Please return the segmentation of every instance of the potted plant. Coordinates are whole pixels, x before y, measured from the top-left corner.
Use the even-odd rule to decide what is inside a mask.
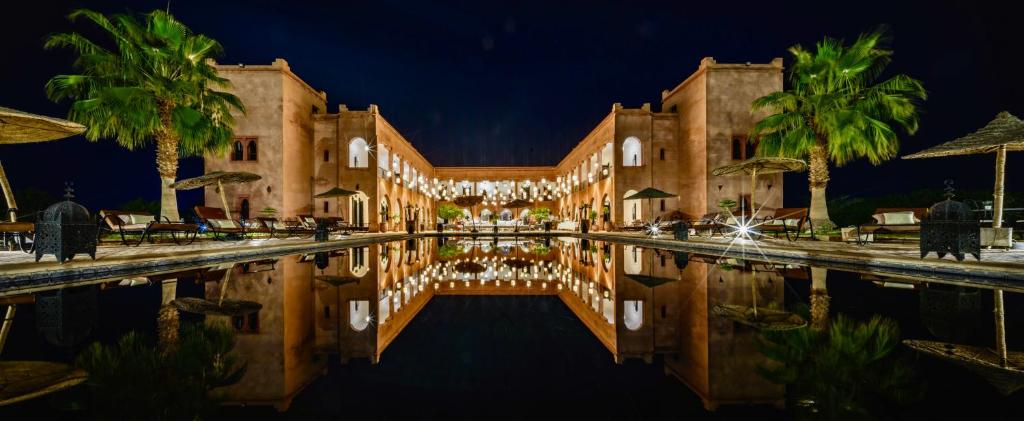
[[[438,232],[443,232],[443,227],[451,221],[455,220],[463,215],[462,209],[452,204],[444,203],[438,206],[437,216],[441,218],[443,222],[438,224],[437,229]]]
[[[722,199],[718,201],[718,206],[722,211],[721,215],[728,219],[731,219],[733,215],[733,209],[736,207],[737,203],[735,200],[729,199]]]
[[[536,220],[544,224],[544,230],[549,232],[551,228],[550,215],[550,209],[545,207],[539,207],[531,210],[530,213]]]

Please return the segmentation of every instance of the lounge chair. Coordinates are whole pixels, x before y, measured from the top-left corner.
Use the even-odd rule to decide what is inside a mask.
[[[315,231],[306,227],[296,220],[288,220],[282,221],[272,217],[258,217],[257,219],[263,228],[270,230],[271,237],[284,238],[296,236],[301,237],[303,236],[308,237],[314,235]]]
[[[184,245],[191,244],[196,238],[199,228],[197,224],[174,222],[165,217],[160,222],[154,215],[144,212],[135,211],[101,210],[99,214],[100,218],[100,234],[103,235],[117,232],[120,236],[122,244],[129,246],[137,246],[147,240],[152,243],[154,234],[169,234],[173,242],[178,245]],[[139,240],[133,243],[128,240],[128,235],[139,235]]]
[[[726,219],[718,212],[706,214],[697,220],[691,221],[688,224],[690,228],[694,230],[694,235],[698,235],[703,231],[708,232],[708,236],[711,237],[715,235],[715,233],[724,234],[722,230],[725,225]]]
[[[861,245],[874,241],[874,237],[880,234],[907,233],[920,233],[921,227],[920,222],[927,216],[928,208],[877,208],[873,214],[874,221],[857,226],[855,241]]]
[[[789,241],[794,241],[800,238],[801,233],[805,232],[809,227],[811,236],[813,237],[813,228],[808,217],[808,210],[805,208],[777,208],[772,215],[759,222],[754,229],[762,236],[767,233],[771,233],[777,238],[783,233]]]
[[[25,252],[31,252],[34,246],[34,242],[26,241],[34,238],[34,231],[35,225],[31,222],[0,222],[0,238],[6,249],[9,243],[17,244],[20,249]]]
[[[195,206],[194,210],[197,216],[207,227],[207,231],[213,233],[215,239],[220,240],[240,240],[246,238],[247,230],[245,226],[239,221],[227,218],[226,214],[222,209],[218,208],[202,206]]]

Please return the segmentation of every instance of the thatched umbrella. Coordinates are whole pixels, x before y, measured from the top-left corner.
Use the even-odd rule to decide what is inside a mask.
[[[0,144],[16,144],[42,142],[61,139],[84,132],[87,127],[70,121],[27,113],[7,108],[0,107]],[[9,209],[9,222],[17,222],[17,207],[13,192],[9,183],[2,165],[0,165],[0,185]]]
[[[1002,225],[1006,155],[1008,151],[1024,151],[1024,122],[1008,112],[1002,111],[984,127],[970,134],[916,153],[901,157],[905,159],[912,159],[979,154],[996,153],[996,161],[992,228],[1000,228]]]
[[[504,207],[509,208],[515,209],[515,216],[514,231],[518,232],[519,209],[526,207],[531,206],[531,202],[525,199],[516,199],[503,204]]]
[[[67,364],[42,361],[0,361],[0,407],[31,399],[68,388],[84,382],[89,375],[83,370],[73,367]]]
[[[175,182],[169,186],[178,190],[189,190],[202,187],[216,185],[221,199],[224,212],[228,219],[232,219],[229,206],[223,186],[226,184],[237,184],[253,182],[262,179],[260,175],[247,172],[229,172],[215,171],[201,176]]]
[[[769,308],[758,308],[757,298],[758,296],[756,271],[752,271],[753,275],[751,278],[752,306],[729,304],[716,304],[712,309],[713,314],[732,320],[738,323],[750,326],[760,330],[777,331],[791,330],[806,326],[807,322],[803,317],[787,311]]]
[[[262,304],[256,302],[240,300],[226,299],[227,287],[230,280],[234,268],[234,264],[227,264],[225,272],[220,282],[220,291],[218,300],[214,301],[198,298],[190,297],[175,299],[170,303],[181,311],[196,314],[230,316],[243,315],[256,312],[262,308]]]
[[[471,232],[477,232],[475,224],[475,206],[483,202],[484,198],[482,195],[467,195],[465,196],[461,196],[454,199],[453,203],[458,206],[465,207],[469,207],[471,210],[471,221],[473,225]]]
[[[742,175],[749,175],[751,178],[751,193],[750,206],[754,208],[754,197],[756,189],[756,184],[757,176],[763,174],[771,174],[787,172],[800,172],[806,170],[807,165],[803,160],[790,158],[774,157],[755,157],[736,164],[727,165],[717,168],[712,171],[712,175],[717,176]]]

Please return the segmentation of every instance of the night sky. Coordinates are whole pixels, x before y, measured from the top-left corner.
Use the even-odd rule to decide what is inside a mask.
[[[720,62],[766,62],[777,56],[789,60],[785,48],[798,43],[809,45],[826,35],[850,39],[881,24],[890,26],[895,59],[888,72],[901,72],[922,80],[929,94],[917,136],[903,138],[903,153],[911,153],[959,136],[984,125],[1003,109],[1024,116],[1020,10],[967,3],[842,2],[822,1],[805,4],[763,1],[746,6],[738,2],[603,3],[591,2],[474,2],[456,3],[373,1],[324,3],[208,0],[171,2],[171,12],[196,31],[218,39],[226,49],[220,63],[270,64],[277,56],[288,60],[292,70],[316,89],[327,91],[330,111],[343,103],[358,110],[377,103],[385,117],[435,165],[554,165],[606,115],[615,101],[632,108],[649,101],[658,110],[661,90],[674,87],[697,68],[702,57],[713,56]],[[79,138],[55,143],[0,147],[0,154],[15,190],[32,187],[59,194],[64,181],[75,181],[80,201],[92,208],[113,207],[134,198],[159,199],[153,150],[128,151],[106,139],[94,144]],[[42,45],[47,34],[88,28],[87,23],[71,24],[64,17],[76,6],[107,12],[144,11],[168,6],[166,1],[21,1],[4,4],[0,36],[5,43],[0,71],[0,106],[65,117],[69,103],[54,104],[44,97],[44,83],[55,74],[69,72],[73,55],[66,51],[43,51]],[[833,171],[829,196],[874,194],[941,186],[943,178],[953,178],[960,188],[991,188],[994,156],[913,161],[895,160],[877,167],[861,161]],[[1024,171],[1022,154],[1010,154],[1007,190],[1021,189]],[[806,175],[786,176],[787,203],[806,197]],[[202,173],[200,159],[184,161],[179,179]],[[181,196],[183,210],[200,196],[193,193]]]

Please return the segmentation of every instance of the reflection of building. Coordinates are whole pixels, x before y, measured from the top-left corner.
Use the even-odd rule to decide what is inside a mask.
[[[255,300],[263,305],[257,321],[233,320],[239,332],[237,350],[248,363],[248,373],[240,383],[225,390],[232,403],[267,403],[286,409],[292,398],[325,369],[323,354],[337,354],[342,362],[362,358],[377,363],[387,348],[435,295],[557,295],[620,363],[630,357],[652,362],[656,353],[663,355],[666,371],[675,375],[703,399],[709,410],[726,403],[781,401],[784,389],[759,377],[753,367],[767,362],[754,347],[755,330],[710,314],[713,304],[753,304],[752,293],[766,306],[782,304],[784,281],[781,275],[740,262],[721,266],[697,262],[684,253],[589,241],[449,240],[438,248],[436,239],[419,239],[280,259],[269,266],[252,263],[235,265],[229,274],[225,297],[237,300]],[[207,297],[217,297],[224,281],[207,283]]]
[[[207,282],[206,298],[217,301],[226,282],[224,297],[235,300],[244,300],[259,303],[262,307],[253,320],[248,317],[235,317],[230,321],[237,331],[235,351],[247,365],[246,373],[240,382],[222,390],[229,403],[244,404],[270,404],[281,410],[287,409],[293,398],[326,370],[325,361],[314,353],[314,333],[312,307],[312,265],[302,263],[293,255],[272,262],[253,262],[235,265],[227,276],[215,282]]]
[[[767,403],[780,404],[784,401],[785,387],[771,383],[756,373],[755,368],[769,362],[755,347],[757,330],[711,314],[711,308],[716,304],[754,305],[753,294],[757,294],[757,301],[763,305],[781,305],[784,295],[784,278],[770,271],[753,271],[758,268],[741,262],[735,265],[691,264],[682,273],[679,292],[684,309],[679,322],[681,345],[678,354],[665,359],[666,370],[679,378],[702,399],[706,408],[712,410],[722,404],[739,403]]]
[[[540,167],[434,167],[384,118],[375,104],[364,110],[350,110],[342,104],[333,114],[326,110],[326,93],[316,91],[292,73],[286,61],[279,59],[270,65],[218,65],[218,72],[232,82],[248,113],[237,116],[236,142],[227,157],[206,157],[206,170],[252,171],[264,177],[258,182],[224,187],[243,219],[268,206],[285,218],[305,214],[337,216],[374,230],[398,230],[408,208],[425,227],[433,224],[436,203],[462,195],[484,195],[487,201],[476,209],[478,220],[485,215],[514,216],[500,205],[514,198],[529,199],[563,219],[578,219],[593,210],[603,222],[606,208],[611,222],[620,225],[680,211],[694,217],[716,209],[718,198],[733,198],[743,203],[750,194],[742,177],[711,177],[711,169],[749,157],[753,152],[745,138],[755,120],[749,108],[753,99],[782,88],[782,59],[765,64],[720,64],[706,57],[695,72],[674,88],[663,92],[660,111],[647,104],[631,109],[615,103],[608,114],[557,165]],[[782,176],[760,177],[757,196],[774,208],[782,204]],[[622,199],[649,186],[679,194],[679,199],[660,199],[651,205],[644,201]],[[352,197],[314,200],[313,194],[338,186],[360,192]],[[213,187],[206,191],[207,203],[218,203]]]

